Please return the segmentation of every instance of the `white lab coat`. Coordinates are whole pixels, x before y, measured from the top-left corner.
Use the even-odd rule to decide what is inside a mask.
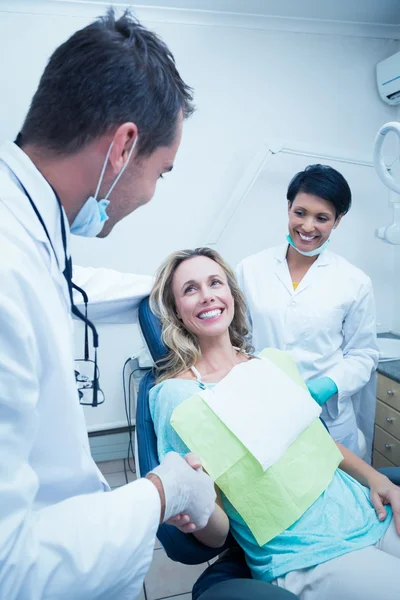
[[[238,265],[237,272],[238,279],[247,301],[251,326],[253,346],[258,351],[268,346],[290,351],[305,381],[327,376],[337,384],[338,392],[323,407],[322,415],[333,437],[352,449],[357,450],[357,422],[366,437],[368,459],[371,453],[376,400],[375,379],[374,373],[377,366],[379,353],[376,341],[375,309],[371,281],[363,272],[338,255],[325,250],[313,264],[294,292],[286,258],[287,244],[260,252],[245,259]]]
[[[152,556],[160,512],[160,502],[157,490],[149,480],[139,480],[112,492],[91,457],[82,409],[79,404],[74,376],[72,326],[67,285],[62,273],[65,263],[60,230],[60,212],[52,190],[27,156],[15,144],[7,143],[0,150],[0,420],[0,597],[9,600],[85,600],[98,599],[133,600],[138,593]],[[43,217],[55,249],[55,256],[44,231],[15,175],[25,186]]]

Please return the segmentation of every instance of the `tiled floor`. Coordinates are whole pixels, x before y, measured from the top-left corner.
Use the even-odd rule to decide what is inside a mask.
[[[170,560],[157,539],[153,559],[145,580],[144,588],[137,600],[160,600],[166,598],[180,600],[191,600],[191,593],[194,582],[208,565],[189,566],[180,564]],[[136,477],[129,469],[126,460],[125,463],[126,469],[124,470],[124,460],[115,460],[106,462],[98,463],[99,468],[103,473],[112,489],[125,485],[127,481],[133,481]]]

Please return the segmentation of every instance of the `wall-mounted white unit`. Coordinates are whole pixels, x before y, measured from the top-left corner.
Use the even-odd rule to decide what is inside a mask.
[[[377,76],[377,80],[378,90],[382,100],[391,105],[395,105],[400,104],[400,52],[397,53],[378,63],[376,72]]]

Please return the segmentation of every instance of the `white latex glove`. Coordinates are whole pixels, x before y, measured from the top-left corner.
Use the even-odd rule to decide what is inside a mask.
[[[151,472],[161,480],[164,489],[165,499],[165,505],[164,522],[171,518],[181,514],[188,515],[195,527],[192,531],[202,529],[206,526],[215,506],[216,495],[213,480],[200,469],[195,470],[177,452],[169,452],[162,463]]]

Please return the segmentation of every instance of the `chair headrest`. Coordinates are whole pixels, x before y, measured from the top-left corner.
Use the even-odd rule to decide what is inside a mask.
[[[145,297],[141,302],[139,306],[138,315],[139,324],[144,338],[152,358],[155,362],[166,356],[168,352],[168,350],[162,340],[161,333],[161,325],[157,316],[150,310],[149,297]]]

